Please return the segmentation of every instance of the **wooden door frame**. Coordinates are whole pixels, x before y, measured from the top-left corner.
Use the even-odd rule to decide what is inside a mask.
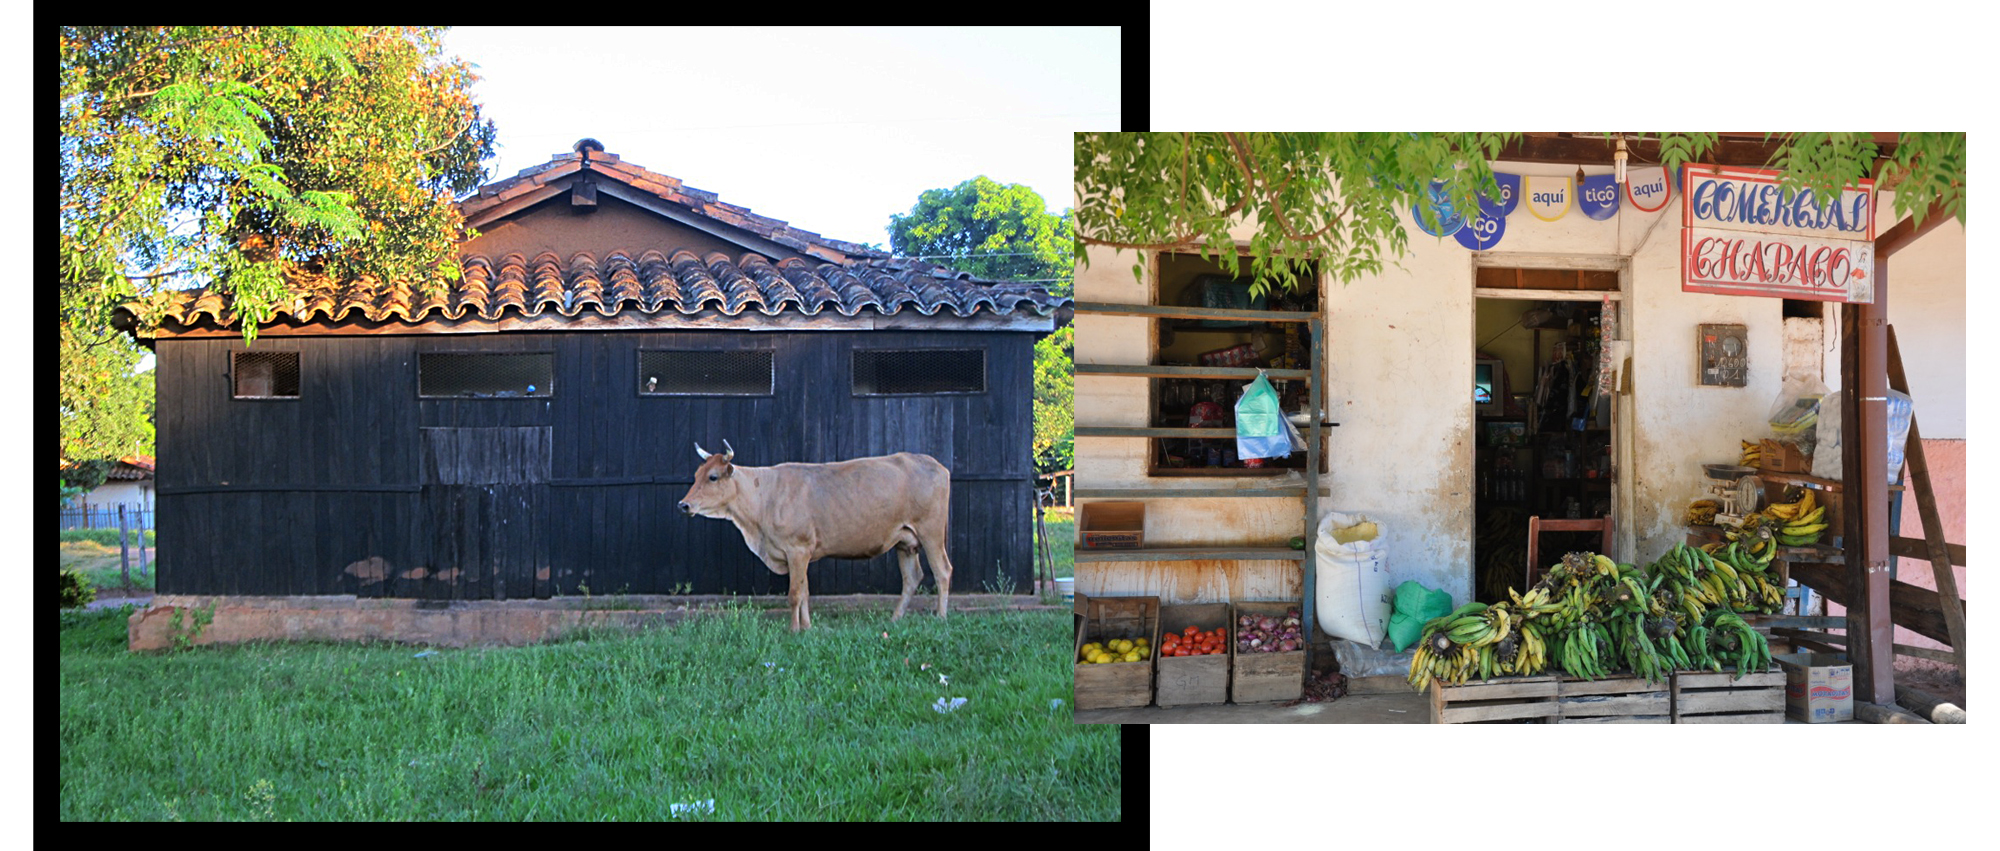
[[[1477,358],[1477,311],[1480,298],[1503,298],[1536,300],[1601,301],[1607,294],[1619,304],[1618,329],[1605,339],[1629,339],[1633,321],[1631,259],[1624,255],[1564,254],[1519,252],[1472,252],[1466,272],[1474,294],[1470,304],[1473,345],[1468,361],[1468,370]],[[1620,562],[1629,562],[1636,547],[1633,525],[1628,519],[1634,516],[1633,445],[1633,395],[1613,392],[1611,408],[1612,466],[1612,512],[1615,553],[1605,554]],[[1485,290],[1477,286],[1477,273],[1480,268],[1511,268],[1614,271],[1618,273],[1618,291]],[[1476,463],[1465,474],[1466,478],[1460,483],[1469,498],[1477,499]],[[1467,541],[1477,540],[1477,516],[1468,511]],[[1472,419],[1475,445],[1478,438],[1476,411]],[[1474,376],[1467,375],[1466,386],[1470,386]]]

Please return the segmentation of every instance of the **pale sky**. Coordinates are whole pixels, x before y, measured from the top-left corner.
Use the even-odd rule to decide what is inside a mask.
[[[479,66],[473,96],[498,127],[498,157],[488,163],[490,179],[502,179],[566,151],[581,137],[596,138],[621,159],[718,195],[721,200],[831,238],[888,245],[888,216],[907,212],[923,190],[955,185],[978,175],[1033,187],[1055,213],[1071,205],[1071,134],[1076,130],[1117,129],[1120,104],[1118,29],[1114,28],[509,28],[452,28],[444,37],[445,50]]]

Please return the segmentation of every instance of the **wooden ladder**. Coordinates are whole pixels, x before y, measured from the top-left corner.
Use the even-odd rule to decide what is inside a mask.
[[[1959,593],[1949,547],[1945,539],[1916,419],[1913,411],[1906,446],[1905,458],[1909,467],[1918,510],[1924,530],[1924,547],[1932,567],[1941,606],[1952,647],[1952,654],[1961,677],[1967,675],[1964,602]],[[1908,395],[1910,391],[1900,356],[1894,326],[1887,327],[1887,360],[1890,388]]]

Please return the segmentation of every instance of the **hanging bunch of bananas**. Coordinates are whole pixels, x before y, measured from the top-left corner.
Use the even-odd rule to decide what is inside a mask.
[[[1642,570],[1595,553],[1568,553],[1525,594],[1508,587],[1508,600],[1493,604],[1469,603],[1426,624],[1407,679],[1420,692],[1435,682],[1449,686],[1500,675],[1532,675],[1547,671],[1552,661],[1569,675],[1595,680],[1627,671],[1657,683],[1674,670],[1737,670],[1737,675],[1766,669],[1770,662],[1767,640],[1738,616],[1741,611],[1779,611],[1784,593],[1764,573],[1764,564],[1738,541],[1693,547],[1682,543]]]
[[[1695,622],[1700,622],[1710,608],[1726,606],[1734,588],[1732,583],[1725,582],[1721,573],[1712,566],[1715,560],[1707,550],[1680,543],[1646,568],[1648,575],[1660,580],[1658,587],[1671,597],[1677,611]]]
[[[1761,442],[1755,442],[1741,439],[1741,455],[1738,465],[1750,467],[1757,467],[1761,458]]]
[[[1736,678],[1740,680],[1746,673],[1766,671],[1771,662],[1768,643],[1764,636],[1744,622],[1736,613],[1725,610],[1712,611],[1705,625],[1709,670],[1722,671],[1732,663],[1736,670]]]
[[[1736,571],[1737,578],[1745,588],[1744,600],[1731,604],[1737,612],[1750,611],[1775,614],[1783,609],[1785,590],[1766,571],[1770,559],[1754,557],[1740,546],[1740,542],[1732,542],[1725,546],[1719,543],[1704,545],[1702,549],[1718,561],[1723,562]]]
[[[1564,608],[1560,603],[1550,598],[1548,589],[1542,588],[1531,589],[1525,596],[1509,587],[1515,634],[1509,638],[1515,639],[1518,649],[1510,653],[1503,648],[1498,652],[1502,672],[1511,675],[1537,675],[1547,668],[1549,657],[1549,635],[1553,630],[1554,617]]]
[[[1611,631],[1591,613],[1586,612],[1579,621],[1572,624],[1570,628],[1554,636],[1551,645],[1562,670],[1570,675],[1593,679],[1609,676],[1611,665],[1606,662],[1615,664],[1618,654]]]
[[[1571,552],[1551,567],[1535,588],[1554,598],[1558,605],[1542,629],[1548,653],[1568,674],[1593,679],[1602,677],[1618,666],[1623,650],[1617,639],[1617,624],[1621,615],[1649,607],[1650,594],[1637,567],[1618,564],[1605,555]]]
[[[1767,506],[1763,513],[1777,523],[1773,533],[1778,543],[1787,546],[1811,545],[1818,542],[1827,526],[1823,521],[1825,506],[1815,504],[1814,489],[1804,488],[1802,497],[1793,503]]]
[[[1616,584],[1600,594],[1605,614],[1599,621],[1608,627],[1613,647],[1623,667],[1651,681],[1661,680],[1678,661],[1678,657],[1657,645],[1659,640],[1669,637],[1678,627],[1678,621],[1670,616],[1665,604],[1667,598],[1659,593],[1665,575],[1649,578],[1635,569],[1620,573]]]
[[[1716,500],[1703,498],[1694,501],[1689,504],[1684,519],[1685,523],[1689,525],[1714,525],[1716,515],[1720,508],[1719,504]]]
[[[1725,539],[1734,542],[1742,542],[1750,554],[1766,564],[1774,557],[1778,546],[1800,546],[1813,544],[1819,541],[1828,525],[1824,521],[1825,506],[1816,504],[1813,489],[1804,489],[1804,495],[1794,502],[1767,506],[1763,511],[1748,514],[1736,527],[1724,529]]]
[[[1500,636],[1494,636],[1493,623],[1505,615],[1488,616],[1489,605],[1477,602],[1470,602],[1443,616],[1426,623],[1411,663],[1408,681],[1418,692],[1426,689],[1431,681],[1450,684],[1462,684],[1479,670],[1482,645],[1476,642],[1494,643]]]

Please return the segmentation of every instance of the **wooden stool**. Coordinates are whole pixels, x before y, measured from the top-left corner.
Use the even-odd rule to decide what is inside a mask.
[[[1538,516],[1530,516],[1528,529],[1526,583],[1523,587],[1523,591],[1533,586],[1545,571],[1539,555],[1539,534],[1545,531],[1602,531],[1602,547],[1598,552],[1609,557],[1612,546],[1613,528],[1612,518],[1608,517],[1585,519],[1544,519]]]

